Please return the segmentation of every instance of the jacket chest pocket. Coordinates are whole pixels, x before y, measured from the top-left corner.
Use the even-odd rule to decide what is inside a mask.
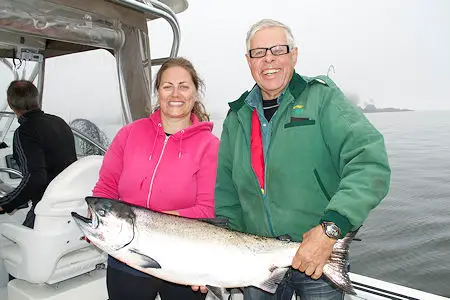
[[[318,125],[314,119],[305,119],[301,120],[296,120],[282,124],[280,129],[271,139],[271,143],[270,148],[289,157],[303,160],[311,156],[317,149],[318,140],[321,136],[319,131]]]
[[[284,128],[291,128],[295,127],[308,126],[315,125],[316,121],[312,119],[306,118],[291,118],[290,122],[284,124]]]

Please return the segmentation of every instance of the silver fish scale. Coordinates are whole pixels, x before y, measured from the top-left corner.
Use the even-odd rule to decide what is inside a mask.
[[[252,252],[257,253],[261,253],[268,252],[282,248],[288,249],[293,247],[298,248],[300,243],[283,241],[272,238],[263,237],[230,230],[204,222],[200,222],[197,220],[157,213],[147,210],[135,209],[134,212],[136,215],[136,223],[139,223],[141,228],[152,231],[159,232],[179,238],[189,240],[193,237],[199,242],[203,241],[210,243],[212,238],[215,242],[233,247],[241,247],[246,248]]]

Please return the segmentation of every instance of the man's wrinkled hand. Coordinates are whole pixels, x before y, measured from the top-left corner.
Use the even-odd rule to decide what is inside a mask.
[[[196,292],[199,291],[202,293],[207,293],[208,291],[208,289],[204,286],[191,286],[192,290]]]
[[[323,267],[330,257],[336,240],[330,238],[324,233],[321,225],[319,225],[306,232],[303,236],[303,240],[292,262],[292,267],[304,273],[314,279],[322,277]]]

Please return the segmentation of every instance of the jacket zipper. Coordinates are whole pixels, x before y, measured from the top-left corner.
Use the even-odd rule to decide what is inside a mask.
[[[268,177],[267,173],[268,157],[268,152],[267,154],[267,158],[265,155],[264,160],[264,192],[262,196],[263,196],[263,201],[266,212],[270,231],[273,236],[275,236],[271,219],[270,215],[267,201],[266,197],[267,193],[267,187]]]
[[[267,201],[266,197],[267,193],[267,190],[268,174],[267,169],[270,146],[269,144],[269,148],[267,152],[267,157],[265,154],[264,159],[264,193],[262,194],[263,198],[263,201],[266,212],[270,231],[273,236],[275,236],[274,229],[273,231],[273,226],[270,215]],[[280,110],[278,109],[272,117],[272,121],[273,119],[277,113],[280,114]],[[270,135],[271,143],[273,142],[273,138],[272,131],[271,129]],[[292,98],[289,102],[293,102]],[[286,109],[287,108],[283,109],[286,110]],[[278,122],[280,122],[279,119]],[[271,121],[267,122],[270,123],[270,122]],[[271,124],[274,125],[274,123]],[[272,128],[274,127],[273,125]]]
[[[252,167],[251,166],[251,171],[256,184],[258,187],[259,192],[262,197],[263,206],[266,213],[266,217],[270,232],[274,237],[275,235],[273,229],[272,222],[270,216],[267,202],[266,197],[267,192],[266,187],[266,162],[265,160],[264,169],[265,167],[264,178],[264,193],[262,190],[259,184],[259,182],[255,173]],[[239,122],[244,133],[243,123],[239,115],[238,116]],[[248,146],[250,150],[250,141],[247,140]]]
[[[155,167],[154,171],[152,175],[150,184],[149,189],[147,200],[146,207],[149,208],[149,204],[152,190],[153,185],[157,169],[158,169],[160,163],[166,147],[168,140],[170,136],[166,136],[164,142],[162,150],[157,163]]]

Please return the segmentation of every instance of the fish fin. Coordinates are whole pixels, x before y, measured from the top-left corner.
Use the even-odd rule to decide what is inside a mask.
[[[139,265],[140,267],[145,268],[153,268],[160,269],[161,267],[159,263],[157,261],[150,257],[137,251],[137,249],[131,248],[133,249],[129,249],[129,251],[137,256],[138,256],[141,261],[141,262]]]
[[[207,289],[218,299],[220,300],[224,300],[225,288],[223,288],[212,286],[206,285]]]
[[[352,285],[348,272],[348,258],[349,246],[356,234],[358,230],[351,232],[347,233],[345,237],[337,241],[334,246],[331,256],[329,260],[325,265],[323,269],[323,274],[333,285],[342,290],[347,294],[355,295],[356,293]]]
[[[229,222],[228,218],[219,217],[217,218],[203,218],[197,219],[197,220],[220,227],[225,228],[229,228]]]
[[[274,268],[271,273],[268,279],[255,286],[265,291],[273,294],[276,292],[278,285],[284,277],[289,268]]]
[[[356,295],[356,293],[353,286],[348,273],[344,268],[347,269],[347,264],[343,263],[330,262],[325,265],[323,269],[323,273],[326,279],[334,286],[342,290],[347,294],[352,295]]]

